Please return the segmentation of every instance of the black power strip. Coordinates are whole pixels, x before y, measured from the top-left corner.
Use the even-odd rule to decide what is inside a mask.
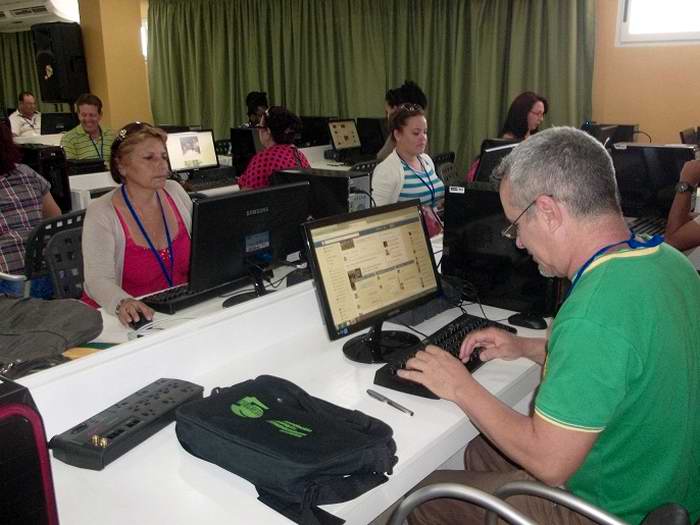
[[[107,465],[139,444],[174,420],[176,408],[186,403],[203,397],[203,387],[183,380],[165,378],[161,378],[127,397],[103,411],[51,439],[49,444],[55,458],[74,466],[94,470],[101,470]]]

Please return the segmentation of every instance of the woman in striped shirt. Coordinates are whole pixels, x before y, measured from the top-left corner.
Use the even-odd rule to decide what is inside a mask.
[[[423,205],[438,208],[444,197],[444,185],[437,175],[432,161],[428,155],[424,153],[427,143],[427,123],[423,108],[415,104],[403,104],[392,114],[390,122],[390,135],[395,146],[393,152],[375,168],[372,179],[373,196],[377,206],[413,199],[419,199]]]

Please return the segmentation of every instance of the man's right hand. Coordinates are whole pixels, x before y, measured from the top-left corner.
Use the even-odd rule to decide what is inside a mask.
[[[700,184],[700,160],[691,160],[686,162],[683,167],[680,176],[680,181],[684,181],[696,187]]]
[[[480,360],[487,361],[498,358],[509,360],[526,357],[540,363],[544,362],[545,352],[545,339],[519,337],[507,331],[493,327],[476,331],[469,334],[462,343],[460,350],[460,359],[465,363],[475,348],[481,347]]]

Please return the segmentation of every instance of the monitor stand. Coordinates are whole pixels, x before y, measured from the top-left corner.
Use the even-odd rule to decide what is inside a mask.
[[[228,308],[269,293],[274,293],[265,289],[264,278],[265,274],[265,270],[256,265],[249,265],[247,268],[254,285],[254,290],[252,291],[235,294],[228,298],[223,303],[223,308]]]
[[[363,363],[380,363],[385,362],[384,356],[396,351],[405,349],[419,344],[420,340],[416,335],[403,331],[382,331],[382,322],[380,321],[371,328],[369,332],[355,337],[346,342],[343,347],[343,352],[347,358],[353,361]]]

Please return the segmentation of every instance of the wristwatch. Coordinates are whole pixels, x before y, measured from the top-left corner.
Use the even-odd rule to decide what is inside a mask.
[[[686,181],[679,181],[676,185],[674,190],[678,193],[690,193],[695,192],[697,188]]]

